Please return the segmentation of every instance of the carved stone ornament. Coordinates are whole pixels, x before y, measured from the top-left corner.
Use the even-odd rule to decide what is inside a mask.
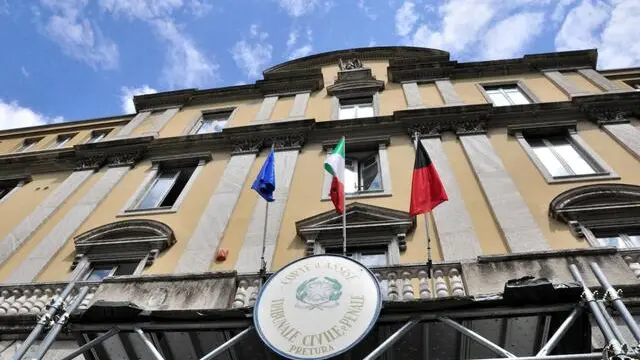
[[[347,219],[347,237],[351,246],[387,246],[395,238],[398,242],[399,248],[401,252],[406,250],[406,234],[415,227],[415,218],[405,212],[356,202],[347,205],[345,210]],[[342,235],[341,231],[342,219],[341,215],[332,210],[296,222],[297,235],[305,242],[307,255],[313,254],[317,246],[328,248],[342,246]]]
[[[259,152],[262,147],[264,143],[263,139],[255,137],[250,138],[231,138],[232,149],[232,153],[234,154],[255,153]]]
[[[84,170],[97,169],[106,161],[106,157],[102,155],[97,155],[93,156],[83,157],[76,160],[76,165],[75,170]]]
[[[441,126],[437,124],[413,124],[407,128],[409,136],[413,139],[416,133],[421,137],[433,137],[441,135]]]
[[[159,253],[171,246],[176,240],[172,229],[163,223],[152,220],[141,220],[137,219],[115,222],[88,231],[78,236],[74,240],[76,254],[72,269],[83,257],[87,257],[91,263],[109,262],[121,262],[140,261],[146,257],[146,265],[151,265]]]
[[[291,135],[276,136],[270,139],[266,139],[265,143],[267,144],[271,143],[274,144],[276,149],[297,149],[302,148],[305,142],[305,136],[302,134],[289,134]]]
[[[594,121],[599,125],[614,124],[621,123],[625,123],[629,122],[628,117],[632,113],[628,111],[621,111],[620,109],[612,107],[608,107],[588,108],[584,109],[588,117]]]
[[[136,150],[138,151],[119,152],[108,155],[108,167],[129,166],[133,166],[142,156],[142,151]]]
[[[455,132],[458,136],[463,135],[482,134],[486,132],[486,121],[482,120],[469,120],[465,121],[462,121],[455,124]]]
[[[352,70],[359,69],[363,67],[362,63],[359,59],[355,58],[350,58],[352,59],[340,59],[339,62],[339,69],[342,71]]]

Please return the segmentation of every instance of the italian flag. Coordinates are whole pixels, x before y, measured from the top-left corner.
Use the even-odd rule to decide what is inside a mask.
[[[324,169],[333,176],[329,195],[338,213],[341,214],[344,212],[344,184],[345,162],[345,139],[343,136],[339,142],[324,162]]]

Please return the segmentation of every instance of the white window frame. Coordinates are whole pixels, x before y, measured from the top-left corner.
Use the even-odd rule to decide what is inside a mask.
[[[223,129],[227,127],[229,123],[233,118],[238,108],[223,108],[221,109],[215,109],[205,110],[201,111],[198,115],[191,120],[189,122],[182,132],[182,135],[202,135],[197,133],[202,126],[204,121],[209,117],[220,121],[224,118],[226,122]],[[212,132],[207,134],[217,133],[216,132]]]
[[[625,246],[623,247],[618,247],[621,249],[631,248],[635,248],[640,247],[639,245],[634,244],[630,237],[630,236],[627,231],[619,231],[621,232],[617,232],[616,236],[600,237],[594,235],[595,238],[600,247],[605,247],[607,246],[601,243],[601,239],[606,238],[619,238]]]
[[[524,105],[531,104],[532,102],[526,94],[515,84],[513,85],[487,86],[483,87],[487,94],[492,101],[491,101],[494,106]],[[505,90],[506,88],[515,89],[521,96],[527,100],[527,103],[525,104],[516,103],[510,95],[510,93]],[[509,103],[509,105],[496,105],[491,95],[495,92],[503,96]]]
[[[31,151],[32,148],[43,139],[41,138],[28,138],[23,140],[22,145],[21,143],[20,147],[15,151],[20,153],[23,152]]]
[[[338,114],[339,112],[338,119],[341,120],[363,118],[366,116],[359,116],[359,110],[366,107],[371,109],[371,113],[375,116],[375,109],[373,99],[369,102],[366,102],[350,104],[345,105],[341,104],[339,105]],[[355,117],[342,117],[343,110],[349,109],[354,108]]]
[[[568,145],[572,147],[574,150],[591,169],[592,172],[584,174],[577,174],[571,165],[563,155],[558,152],[557,145],[552,144],[548,137],[541,137],[539,139],[550,152],[553,156],[560,164],[567,174],[568,175],[557,175],[553,177],[559,177],[568,176],[572,177],[579,176],[587,176],[594,175],[602,171],[600,168],[574,144],[568,136],[557,136],[564,139]],[[540,157],[536,155],[546,168],[549,172],[549,168]]]
[[[548,183],[557,183],[609,179],[619,179],[617,173],[602,160],[580,137],[574,129],[566,129],[561,132],[550,133],[549,136],[565,136],[569,143],[575,150],[591,167],[595,172],[591,174],[577,175],[569,175],[553,176],[549,171],[547,167],[537,155],[521,130],[514,133],[517,140],[525,152],[541,174]],[[569,165],[565,163],[564,159],[556,153],[552,145],[551,150],[563,165],[563,167],[568,167],[571,173],[573,173]]]
[[[347,192],[345,183],[345,193],[350,195],[355,194],[362,194],[380,192],[384,192],[384,184],[382,178],[382,166],[381,168],[379,153],[376,151],[372,151],[370,152],[357,152],[360,154],[368,154],[364,156],[364,160],[374,156],[380,179],[381,185],[380,189],[367,190],[363,190],[362,187],[364,182],[363,175],[363,169],[362,164],[363,160],[353,158],[348,155],[346,155],[345,161],[350,161],[355,163],[355,167],[357,174],[358,182],[356,185],[356,191],[352,192]],[[345,171],[346,169],[346,163],[345,165]]]
[[[377,147],[377,158],[378,168],[380,173],[382,186],[382,190],[362,191],[354,193],[346,193],[345,196],[347,199],[351,199],[375,197],[383,197],[392,195],[392,187],[390,167],[386,145],[385,142],[376,142],[372,147],[371,153],[376,152],[373,148],[373,146]],[[330,199],[329,194],[332,178],[328,172],[324,171],[324,177],[321,196],[321,201],[329,201]],[[347,153],[345,154],[348,158],[349,152],[349,142],[347,142]],[[331,148],[326,148],[327,155],[331,152]],[[365,150],[358,150],[357,153],[368,152]]]
[[[76,134],[63,134],[57,136],[54,141],[50,147],[50,149],[56,149],[64,147]]]
[[[86,143],[96,143],[101,141],[108,136],[108,134],[113,130],[111,129],[107,129],[103,130],[96,130],[92,131]]]
[[[138,210],[148,210],[161,208],[159,205],[165,200],[166,196],[170,193],[183,170],[184,169],[178,169],[173,176],[168,187],[165,192],[158,200],[154,207],[150,207],[140,208],[139,206],[143,203],[146,198],[156,185],[160,179],[163,174],[174,169],[165,169],[167,170],[160,169],[156,175],[152,183],[150,183],[146,190],[139,199],[136,203],[134,207]]]
[[[175,202],[171,207],[141,208],[142,209],[137,208],[152,187],[156,182],[161,171],[161,162],[154,162],[152,167],[147,176],[138,188],[134,194],[127,202],[116,217],[122,217],[148,214],[169,213],[174,213],[178,211],[182,203],[190,191],[191,188],[206,164],[207,160],[199,160],[193,172]],[[167,192],[163,198],[169,193]]]
[[[200,129],[204,126],[205,123],[210,122],[212,123],[212,125],[216,123],[225,123],[222,127],[223,130],[227,125],[228,123],[228,118],[227,116],[227,120],[211,119],[206,119],[204,115],[196,124],[193,129],[192,134],[196,134],[200,135],[200,134],[217,133],[222,132],[222,130],[218,131],[205,132],[199,133]]]

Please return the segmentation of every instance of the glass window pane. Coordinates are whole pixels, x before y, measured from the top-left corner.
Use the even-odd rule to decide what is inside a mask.
[[[104,133],[97,133],[93,134],[89,141],[89,143],[94,143],[99,141],[103,139],[106,135],[106,133],[102,132]]]
[[[108,276],[110,275],[113,270],[113,266],[110,266],[106,267],[100,267],[92,269],[85,279],[85,280],[92,281],[98,281],[102,280]]]
[[[357,160],[347,158],[345,161],[345,178],[344,182],[345,193],[349,194],[350,193],[356,193],[358,190],[358,175],[357,168],[358,164]]]
[[[599,237],[598,240],[602,247],[606,246],[609,247],[614,246],[618,248],[623,248],[627,247],[627,246],[623,240],[618,236],[613,236],[615,237]]]
[[[355,107],[351,106],[346,107],[342,106],[339,110],[339,119],[348,119],[355,118],[356,116],[356,111]]]
[[[132,275],[137,267],[139,263],[131,262],[133,263],[119,263],[113,275],[115,276],[128,275]]]
[[[362,161],[360,167],[362,183],[362,190],[365,191],[382,190],[381,174],[380,173],[377,158],[376,156],[372,156]]]
[[[360,104],[362,105],[358,105],[357,112],[357,118],[373,117],[374,115],[373,105],[371,104]]]
[[[530,102],[528,98],[523,94],[521,92],[518,88],[513,88],[509,89],[505,89],[505,91],[510,99],[511,99],[512,103],[518,105],[525,104],[529,104]]]
[[[365,266],[369,267],[374,266],[384,266],[388,265],[387,262],[387,258],[386,253],[365,253],[360,255],[360,263]]]
[[[628,237],[632,246],[635,247],[640,247],[640,234],[629,234]]]
[[[138,208],[142,209],[146,209],[158,207],[158,206],[172,187],[179,172],[178,170],[170,170],[166,171],[162,171],[157,177],[156,180],[152,186],[145,195],[142,201],[139,203]]]
[[[538,158],[544,165],[548,171],[552,176],[562,176],[571,175],[567,170],[551,151],[550,149],[545,146],[532,146],[533,150],[535,154]]]
[[[575,174],[580,175],[590,174],[594,174],[596,172],[594,170],[576,150],[574,147],[565,140],[565,144],[560,144],[558,143],[554,144],[554,148],[556,151],[571,168]]]
[[[509,101],[501,92],[497,91],[489,91],[486,93],[488,93],[491,99],[494,106],[506,106],[511,105]]]

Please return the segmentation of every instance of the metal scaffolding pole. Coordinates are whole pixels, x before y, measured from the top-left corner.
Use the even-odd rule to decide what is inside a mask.
[[[572,263],[569,268],[575,280],[580,283],[583,288],[583,296],[593,315],[595,320],[606,339],[616,355],[621,354],[622,350],[621,345],[610,328],[599,308],[597,304],[594,296],[590,289],[586,285],[576,265]]]
[[[620,298],[618,294],[613,288],[597,263],[591,261],[590,266],[592,270],[599,282],[605,290],[609,297],[609,300],[620,314],[628,326],[636,341],[636,342],[640,342],[640,328]]]
[[[378,358],[396,342],[409,331],[417,324],[419,323],[419,320],[411,320],[404,325],[388,338],[368,355],[362,360],[373,360]]]
[[[516,358],[516,356],[485,338],[469,329],[458,323],[446,317],[439,317],[438,320],[450,326],[471,338],[495,353],[502,356],[506,358]]]
[[[534,356],[518,357],[517,360],[575,360],[598,359],[603,359],[603,353],[587,353],[585,354],[572,354],[560,355],[538,356]],[[491,358],[489,359],[479,359],[482,360],[504,360],[501,358]]]
[[[251,326],[236,335],[206,355],[199,360],[208,360],[212,359],[221,354],[228,348],[232,346],[241,340],[245,336],[253,330],[253,326]]]
[[[44,329],[52,319],[55,314],[62,308],[64,301],[72,291],[75,286],[75,282],[70,282],[64,289],[60,295],[56,297],[43,316],[41,316],[37,324],[25,341],[18,350],[12,359],[13,360],[21,360],[33,343],[40,335]]]
[[[153,355],[153,357],[157,360],[165,360],[163,357],[155,347],[151,341],[147,338],[143,331],[139,328],[135,328],[134,331],[138,334],[145,345],[150,351]]]
[[[53,326],[49,331],[41,343],[36,352],[33,358],[35,360],[39,360],[43,359],[46,353],[54,342],[58,334],[62,329],[68,321],[70,314],[78,308],[89,291],[89,286],[83,286],[75,297],[73,301],[65,310],[64,314],[61,315]]]
[[[569,315],[552,336],[536,355],[536,357],[542,357],[546,355],[555,348],[558,343],[582,313],[582,304],[579,304]]]
[[[110,338],[116,335],[120,332],[120,328],[113,328],[106,333],[105,333],[88,342],[72,352],[60,360],[71,360],[83,353],[91,349],[105,341]]]
[[[611,316],[607,310],[603,300],[597,300],[596,302],[601,311],[603,315],[603,316],[609,325],[614,335],[623,346],[623,348],[625,344],[625,340],[615,321],[612,316]]]

